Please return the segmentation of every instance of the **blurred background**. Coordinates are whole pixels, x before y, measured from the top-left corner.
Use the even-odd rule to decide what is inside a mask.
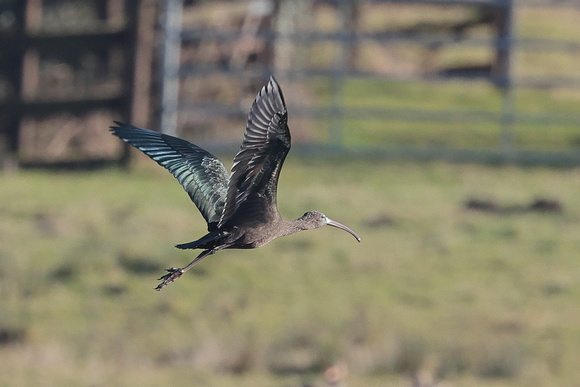
[[[580,129],[580,26],[580,4],[573,0],[452,0],[218,1],[188,0],[0,0],[0,385],[138,385],[185,384],[208,386],[535,386],[574,385],[580,378],[580,268],[577,259],[580,248]],[[271,73],[278,79],[287,101],[293,148],[282,172],[278,200],[281,213],[289,220],[315,208],[354,229],[364,239],[361,245],[336,230],[323,229],[283,238],[255,251],[222,251],[158,294],[153,289],[164,268],[188,263],[193,253],[172,248],[205,233],[205,223],[174,178],[152,161],[122,144],[106,130],[115,119],[185,138],[220,156],[228,167],[241,141],[249,106]]]

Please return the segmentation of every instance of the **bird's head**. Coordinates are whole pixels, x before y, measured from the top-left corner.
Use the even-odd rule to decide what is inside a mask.
[[[352,230],[346,226],[329,218],[320,211],[309,211],[304,214],[301,218],[304,229],[313,229],[328,225],[341,229],[349,233],[355,237],[359,243],[362,239]]]

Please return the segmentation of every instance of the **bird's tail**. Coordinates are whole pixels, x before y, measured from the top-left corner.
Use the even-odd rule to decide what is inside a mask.
[[[180,244],[175,245],[176,248],[183,249],[197,249],[199,246],[199,241],[193,241],[191,242]]]
[[[218,243],[220,238],[222,237],[222,234],[218,232],[210,232],[201,238],[195,241],[190,242],[176,245],[175,247],[181,249],[198,249],[196,248],[210,249],[214,248]]]

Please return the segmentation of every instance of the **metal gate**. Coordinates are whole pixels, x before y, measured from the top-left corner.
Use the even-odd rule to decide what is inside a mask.
[[[252,99],[271,73],[277,77],[286,93],[295,145],[299,151],[400,158],[457,160],[462,161],[580,164],[580,116],[573,107],[580,84],[580,72],[563,67],[555,72],[526,73],[527,66],[514,66],[514,57],[554,56],[573,61],[580,53],[580,36],[560,37],[527,36],[525,26],[518,29],[513,17],[516,12],[533,21],[534,10],[580,14],[580,5],[575,1],[449,0],[354,0],[282,2],[265,0],[196,2],[184,8],[182,0],[165,0],[163,28],[161,131],[185,136],[207,146],[230,147],[239,144],[246,114]],[[561,105],[549,93],[570,94]],[[525,104],[528,99],[539,107],[530,110]],[[468,88],[483,96],[479,97],[467,93]],[[408,99],[391,100],[409,93]],[[541,108],[544,100],[554,107]],[[440,59],[457,55],[456,61]],[[381,61],[400,62],[381,66]],[[411,57],[407,64],[399,58]],[[551,67],[540,63],[539,68]]]

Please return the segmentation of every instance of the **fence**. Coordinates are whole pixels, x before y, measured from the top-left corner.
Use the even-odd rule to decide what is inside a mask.
[[[452,0],[318,1],[288,2],[253,1],[239,2],[211,2],[183,8],[180,0],[165,0],[165,34],[162,79],[162,131],[195,136],[197,142],[224,145],[239,142],[241,129],[252,97],[271,72],[275,74],[287,94],[298,88],[299,93],[288,98],[291,128],[298,133],[298,150],[373,155],[388,157],[498,162],[505,161],[580,164],[578,124],[580,117],[570,105],[578,102],[574,92],[580,86],[580,72],[567,73],[566,65],[557,73],[514,71],[514,55],[526,57],[527,53],[576,57],[580,52],[580,41],[563,37],[521,36],[514,29],[514,13],[538,9],[580,16],[580,5],[573,1]],[[482,107],[463,103],[424,107],[410,101],[403,103],[361,103],[353,89],[372,89],[379,85],[375,99],[388,98],[388,90],[395,90],[395,96],[408,87],[434,95],[434,99],[460,99],[464,88],[472,88],[488,96]],[[553,90],[570,91],[571,98],[553,109],[521,109],[527,97],[540,106]],[[389,62],[393,54],[415,58],[419,65],[367,66],[361,58],[380,57]],[[471,53],[472,58],[459,59],[446,66],[433,64],[438,56],[460,55],[464,52]],[[390,27],[389,9],[402,15],[399,19],[408,22]],[[223,19],[215,23],[208,22],[209,4]],[[407,134],[418,128],[431,128],[424,138]],[[369,25],[387,23],[373,29]],[[311,60],[314,51],[319,58]],[[432,102],[418,97],[428,105]],[[381,21],[381,12],[387,21]]]
[[[44,2],[40,0],[5,1],[0,6],[0,168],[5,161],[8,166],[13,164],[12,157],[23,165],[90,166],[127,159],[128,153],[119,147],[112,148],[107,145],[108,135],[105,129],[113,119],[133,122],[137,125],[146,125],[149,118],[148,108],[151,71],[152,38],[155,9],[151,0],[109,0],[66,2]]]

